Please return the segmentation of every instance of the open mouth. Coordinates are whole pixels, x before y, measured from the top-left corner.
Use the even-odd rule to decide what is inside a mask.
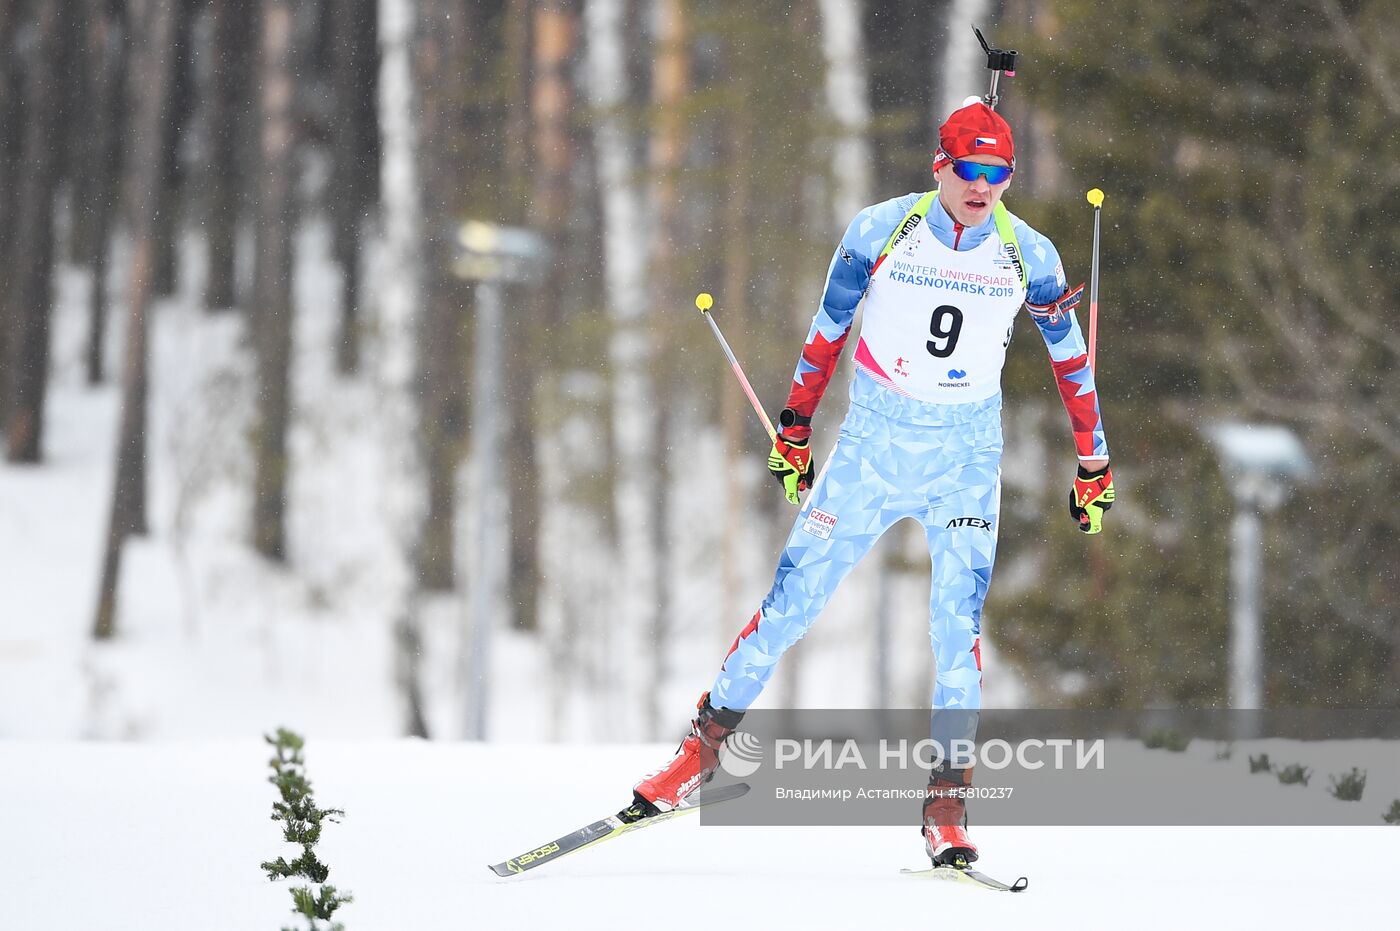
[[[965,204],[970,210],[979,211],[985,209],[989,203],[986,200],[978,198],[970,198],[965,200]]]

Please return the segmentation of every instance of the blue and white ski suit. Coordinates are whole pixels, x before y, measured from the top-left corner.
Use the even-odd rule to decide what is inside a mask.
[[[713,707],[744,711],[756,700],[783,653],[804,635],[847,574],[894,522],[911,517],[924,526],[932,562],[930,635],[937,671],[933,708],[981,708],[980,616],[992,575],[999,522],[1002,441],[1000,377],[1015,315],[1025,302],[1047,305],[1065,293],[1066,280],[1057,251],[1048,239],[1009,213],[1014,242],[1003,242],[993,218],[972,229],[956,223],[938,201],[884,256],[882,252],[922,195],[914,193],[868,207],[852,221],[831,262],[823,297],[797,367],[787,406],[810,418],[832,374],[862,297],[865,305],[847,417],[786,541],[771,590],[726,657],[709,695]],[[1107,457],[1108,452],[1083,335],[1073,314],[1033,315],[1046,343],[1081,458]]]

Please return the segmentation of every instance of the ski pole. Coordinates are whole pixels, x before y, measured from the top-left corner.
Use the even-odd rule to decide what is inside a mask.
[[[695,299],[695,304],[709,324],[714,335],[726,356],[736,377],[763,425],[770,439],[776,439],[776,431],[744,373],[739,363],[709,310],[713,305],[713,297],[707,292],[700,292]]]
[[[1089,302],[1090,312],[1088,343],[1089,364],[1092,372],[1096,373],[1096,359],[1099,268],[1100,222],[1102,205],[1104,200],[1104,192],[1097,187],[1088,191],[1086,196],[1088,201],[1094,208],[1094,221]]]

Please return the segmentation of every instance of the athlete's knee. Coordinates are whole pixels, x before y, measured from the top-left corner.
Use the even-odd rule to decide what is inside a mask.
[[[982,684],[980,671],[974,668],[956,667],[946,671],[939,670],[936,681],[933,699],[933,707],[941,709],[954,709],[975,710],[981,708],[981,698]]]
[[[815,613],[795,610],[788,613],[770,613],[765,610],[763,628],[764,640],[770,653],[776,655],[780,654],[795,644],[805,636],[815,619]]]
[[[929,637],[935,656],[972,650],[980,635],[980,615],[968,613],[958,614],[935,611],[930,619]]]

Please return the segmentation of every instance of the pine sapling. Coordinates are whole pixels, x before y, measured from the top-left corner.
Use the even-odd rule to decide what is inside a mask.
[[[1383,821],[1388,824],[1395,825],[1400,825],[1400,799],[1393,800],[1389,809],[1382,817]]]
[[[1313,771],[1300,764],[1295,763],[1279,769],[1276,776],[1281,784],[1302,784],[1305,788],[1309,783]]]
[[[1249,760],[1249,767],[1251,775],[1261,772],[1270,772],[1272,769],[1272,764],[1267,753],[1262,753],[1257,756],[1250,755]]]
[[[309,886],[298,886],[291,889],[295,912],[306,917],[309,931],[320,931],[319,921],[330,922],[335,910],[353,900],[349,894],[342,894],[326,882],[330,871],[313,849],[320,838],[324,821],[337,822],[344,814],[343,810],[318,808],[312,796],[312,787],[305,775],[302,736],[280,727],[275,736],[265,736],[266,741],[275,748],[275,756],[268,762],[274,773],[267,780],[278,788],[281,800],[273,803],[272,821],[282,821],[284,840],[301,847],[301,854],[288,863],[284,856],[261,864],[271,881],[301,877],[321,887],[314,893]],[[343,931],[343,925],[332,921],[326,931]]]
[[[1191,737],[1180,733],[1170,728],[1157,728],[1148,732],[1142,739],[1146,749],[1166,749],[1172,752],[1184,752],[1191,742]]]
[[[1331,784],[1328,789],[1329,793],[1339,800],[1360,801],[1366,784],[1367,772],[1353,766],[1349,772],[1342,774],[1333,774],[1329,776]]]

